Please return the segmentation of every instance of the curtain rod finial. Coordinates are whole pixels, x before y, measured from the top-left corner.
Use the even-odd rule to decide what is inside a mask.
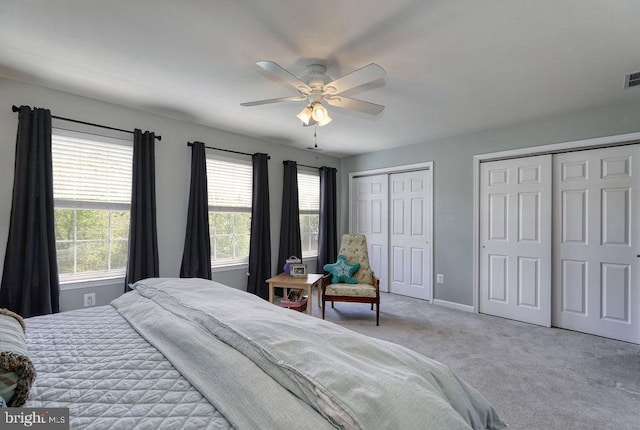
[[[15,105],[12,106],[12,110],[13,112],[17,112],[21,109]]]

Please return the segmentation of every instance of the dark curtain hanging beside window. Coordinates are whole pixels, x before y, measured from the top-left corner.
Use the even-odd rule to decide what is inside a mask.
[[[252,155],[253,165],[253,189],[249,267],[247,291],[268,300],[268,286],[265,281],[271,277],[271,258],[270,225],[269,192],[267,154],[257,153]]]
[[[7,308],[25,317],[29,317],[59,312],[59,283],[56,253],[54,222],[53,183],[51,140],[51,115],[50,110],[21,106],[19,110],[19,119],[16,143],[14,181],[9,231],[0,290],[0,307]]]
[[[154,133],[135,129],[134,134],[132,187],[127,269],[125,284],[125,291],[130,290],[129,285],[141,279],[159,276],[159,267],[156,214],[155,173],[155,138]]]
[[[211,279],[211,256],[208,202],[206,156],[204,142],[194,142],[192,146],[191,163],[191,175],[188,212],[185,239],[182,262],[180,272],[180,278],[198,278]]]
[[[299,205],[297,174],[297,162],[288,160],[284,162],[284,176],[281,219],[279,250],[277,269],[278,272],[282,271],[287,258],[291,256],[295,256],[302,259],[302,252],[300,226]]]
[[[318,272],[322,269],[325,264],[334,263],[337,259],[337,200],[336,177],[336,168],[324,167],[320,167],[320,201],[319,224],[318,254],[317,259],[317,268]]]

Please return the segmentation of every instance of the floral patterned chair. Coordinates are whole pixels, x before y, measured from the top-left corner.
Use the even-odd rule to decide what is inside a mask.
[[[331,283],[332,279],[331,274],[325,276],[322,281],[322,295],[321,299],[322,303],[322,318],[325,319],[325,303],[330,300],[332,308],[334,307],[334,302],[351,302],[370,303],[372,311],[375,303],[376,313],[376,325],[379,325],[379,307],[380,303],[379,280],[374,274],[369,264],[368,251],[366,237],[362,235],[345,234],[342,238],[341,247],[338,255],[344,255],[350,264],[360,266],[353,276],[354,280],[349,281],[354,283]]]

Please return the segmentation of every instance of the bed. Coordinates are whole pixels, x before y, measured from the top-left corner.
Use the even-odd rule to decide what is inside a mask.
[[[26,319],[26,345],[37,374],[24,407],[68,407],[72,429],[331,429],[335,428],[356,429],[501,429],[506,427],[486,399],[442,364],[401,346],[355,333],[338,325],[273,305],[255,296],[212,281],[197,279],[152,278],[136,282],[132,291],[121,296],[109,305]]]

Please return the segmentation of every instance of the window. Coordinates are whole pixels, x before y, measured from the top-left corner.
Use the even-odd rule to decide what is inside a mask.
[[[52,130],[52,153],[55,227],[57,259],[61,283],[124,276],[127,262],[133,147],[130,141],[56,129]]]
[[[249,254],[252,204],[252,192],[253,170],[251,163],[237,160],[207,157],[207,178],[210,234],[212,266],[216,267],[247,263]]]
[[[298,185],[301,238],[303,258],[317,256],[318,248],[319,214],[319,196],[320,192],[319,179],[319,174],[317,171],[313,172],[299,171],[297,175]]]

